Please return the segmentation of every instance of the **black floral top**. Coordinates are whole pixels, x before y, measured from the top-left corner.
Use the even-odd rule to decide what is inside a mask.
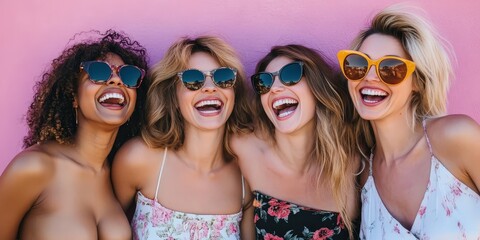
[[[306,207],[280,200],[254,190],[254,220],[256,228],[256,233],[257,239],[278,240],[288,239],[303,240],[311,239],[320,240],[349,239],[348,231],[344,224],[340,214],[337,212],[318,210]]]

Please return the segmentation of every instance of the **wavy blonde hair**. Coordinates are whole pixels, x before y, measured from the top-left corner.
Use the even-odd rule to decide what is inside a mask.
[[[304,78],[312,92],[315,98],[316,103],[315,116],[315,130],[312,135],[314,139],[314,146],[309,159],[308,166],[314,168],[314,176],[317,187],[324,181],[328,181],[332,189],[336,203],[340,210],[340,213],[349,231],[351,238],[353,235],[353,226],[352,221],[347,213],[347,206],[348,190],[355,186],[356,183],[354,174],[351,170],[350,163],[353,159],[354,148],[351,127],[344,121],[345,105],[344,101],[349,98],[345,87],[342,87],[341,82],[335,79],[331,63],[329,63],[321,56],[319,52],[305,46],[293,45],[279,46],[274,46],[267,55],[259,61],[256,67],[256,72],[260,72],[264,71],[270,62],[276,58],[281,56],[289,58],[295,61],[300,61],[304,63]],[[253,102],[253,111],[259,115],[255,119],[258,130],[263,135],[268,135],[270,140],[275,141],[275,128],[263,109],[259,95],[257,94]]]
[[[235,93],[235,102],[233,111],[226,123],[225,133],[223,143],[223,151],[225,159],[229,161],[236,157],[231,149],[228,139],[232,134],[245,131],[252,131],[251,122],[251,116],[246,99],[245,74],[240,60],[233,48],[220,38],[211,36],[201,36],[195,39],[184,37],[174,43],[167,51],[164,58],[153,67],[150,72],[151,86],[148,91],[147,95],[146,112],[146,123],[142,129],[141,136],[148,146],[155,148],[162,147],[169,147],[175,149],[180,148],[184,142],[184,120],[180,112],[175,88],[177,84],[181,84],[179,79],[177,73],[186,69],[190,58],[195,52],[204,52],[210,54],[222,67],[229,67],[237,69],[237,78],[233,88]]]
[[[448,48],[449,44],[439,35],[434,27],[426,19],[415,13],[418,8],[414,8],[401,4],[397,4],[386,8],[375,15],[366,29],[360,32],[351,44],[351,49],[358,50],[366,39],[373,34],[382,34],[392,36],[399,40],[405,51],[416,64],[416,68],[413,74],[413,80],[414,90],[410,98],[410,111],[412,118],[412,129],[416,124],[420,124],[423,118],[428,117],[446,114],[447,94],[452,74],[452,66],[449,58],[449,54],[453,56],[452,51]],[[356,131],[366,145],[360,147],[364,153],[370,149],[375,144],[372,130],[368,121],[363,120],[358,116],[356,116],[357,127]]]

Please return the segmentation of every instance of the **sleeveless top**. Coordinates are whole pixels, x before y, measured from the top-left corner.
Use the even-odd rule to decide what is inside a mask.
[[[137,193],[136,209],[132,221],[133,239],[145,240],[150,239],[186,239],[190,240],[205,239],[240,239],[240,222],[242,218],[242,208],[238,213],[230,214],[221,214],[215,215],[186,213],[169,209],[161,205],[158,201],[157,196],[160,182],[163,170],[166,160],[167,149],[165,149],[163,160],[159,174],[154,199],[150,199],[146,197],[139,191]],[[245,193],[243,175],[242,178],[242,206],[244,199]]]
[[[262,193],[258,191],[254,191],[254,219],[257,239],[269,239],[273,240],[290,239],[304,240],[311,239],[326,239],[330,240],[339,239],[349,239],[349,234],[339,213],[335,212],[313,209],[285,201],[280,200]]]
[[[421,239],[426,240],[449,239],[480,239],[480,196],[466,185],[461,182],[443,166],[441,162],[433,155],[432,148],[426,130],[426,123],[423,119],[424,132],[431,157],[431,163],[429,181],[418,211],[410,230],[403,227],[388,211],[384,205],[377,191],[372,173],[372,167],[373,151],[370,156],[370,169],[369,176],[361,192],[362,206],[362,213],[360,239]]]

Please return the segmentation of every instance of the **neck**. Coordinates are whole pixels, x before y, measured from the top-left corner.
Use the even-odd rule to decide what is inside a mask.
[[[86,166],[91,168],[95,171],[100,171],[104,168],[106,161],[107,157],[111,150],[115,140],[119,128],[110,129],[106,129],[98,128],[98,126],[93,126],[85,123],[82,127],[78,127],[74,142],[74,149],[78,156],[77,161]]]
[[[225,165],[223,150],[224,126],[222,128],[209,131],[203,131],[185,129],[185,138],[183,146],[178,151],[179,158],[190,168],[194,170],[206,173],[211,173]]]
[[[409,114],[406,114],[379,121],[371,121],[376,140],[375,155],[383,159],[388,163],[391,163],[398,159],[403,159],[414,147],[419,140],[423,135],[423,129],[421,125],[411,121]]]
[[[302,174],[309,169],[308,160],[312,156],[310,155],[313,150],[314,139],[312,136],[312,132],[314,131],[313,127],[300,132],[290,133],[286,134],[275,131],[275,147],[281,160],[291,169]]]

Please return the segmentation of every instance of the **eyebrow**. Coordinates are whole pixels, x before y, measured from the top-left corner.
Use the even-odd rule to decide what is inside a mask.
[[[406,57],[402,57],[397,55],[383,55],[385,56],[381,56],[384,57],[388,56],[393,57],[404,58]],[[372,59],[370,55],[364,52],[361,52],[370,58],[371,59]]]

